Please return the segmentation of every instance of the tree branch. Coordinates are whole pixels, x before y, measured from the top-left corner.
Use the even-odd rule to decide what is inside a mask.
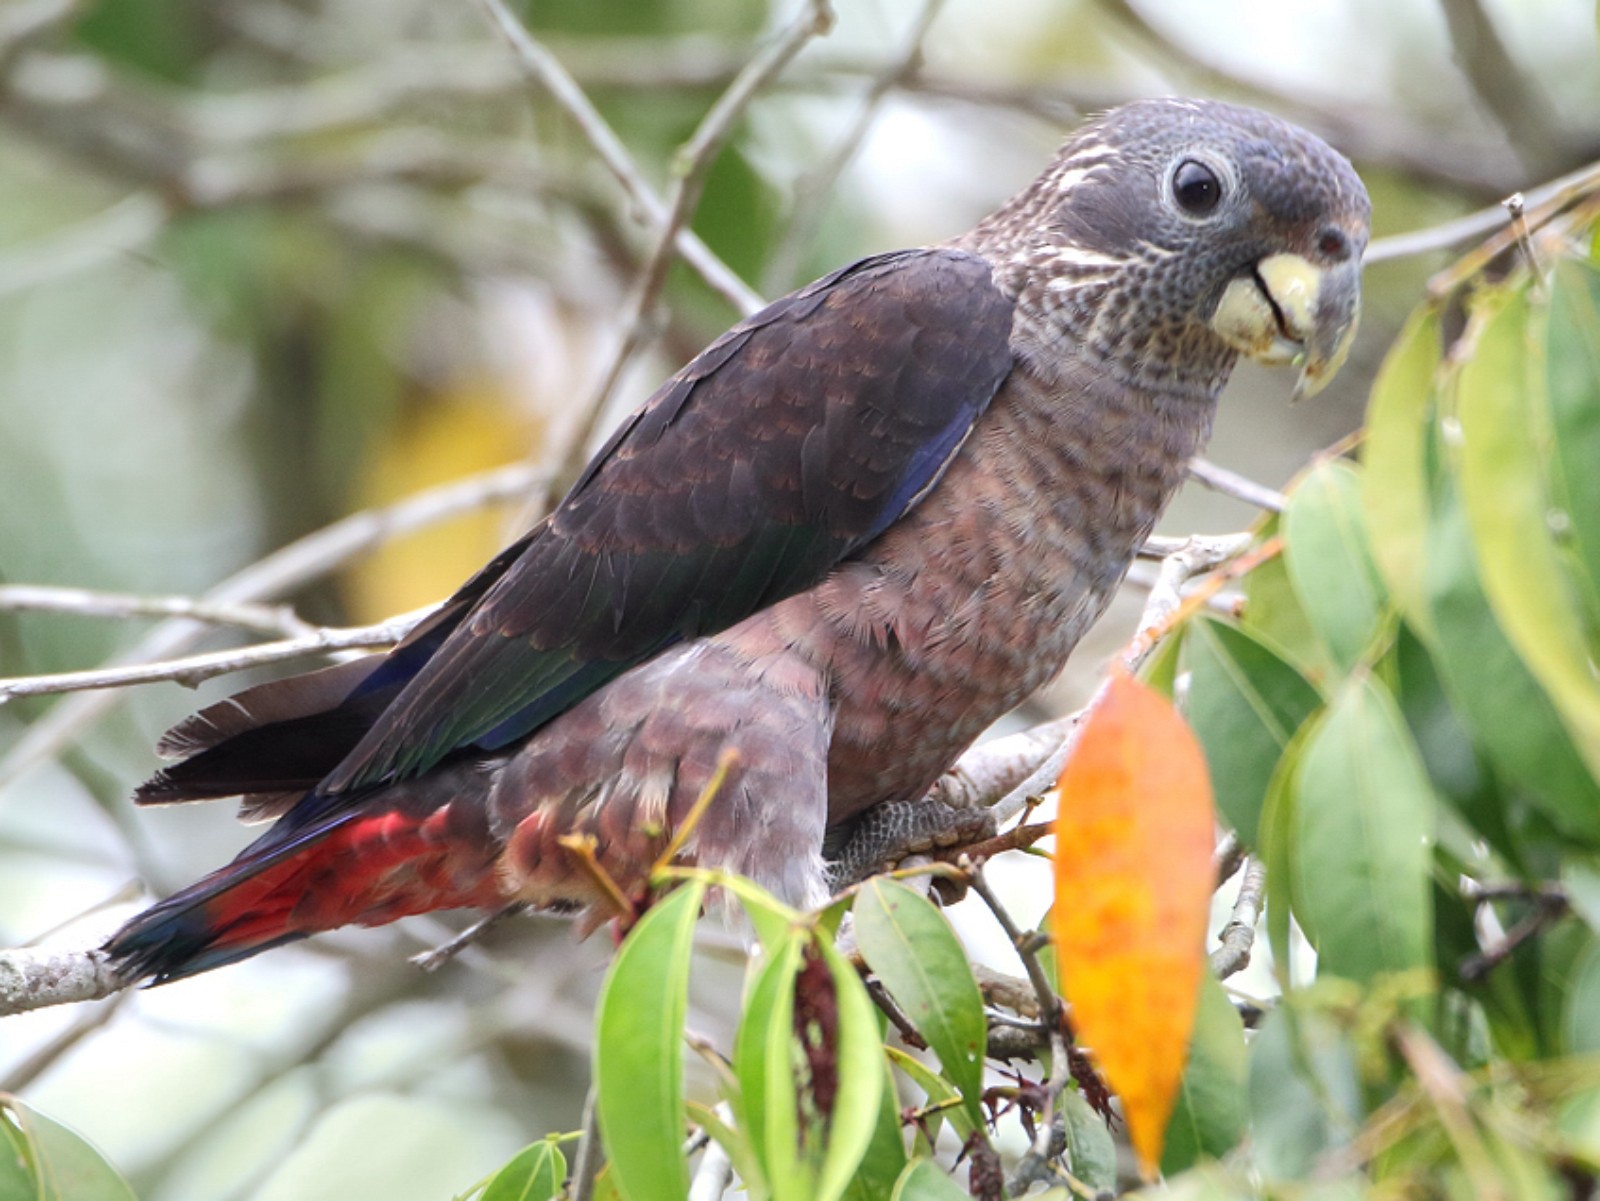
[[[527,75],[539,84],[576,124],[604,164],[651,224],[665,229],[668,209],[643,177],[618,137],[559,61],[527,31],[501,0],[476,0],[482,10],[511,47]],[[745,316],[757,311],[763,301],[689,229],[678,230],[675,243],[684,258],[718,294]]]
[[[791,219],[770,255],[764,277],[768,291],[786,291],[793,283],[802,256],[812,241],[826,208],[826,200],[864,139],[890,92],[921,67],[925,40],[943,8],[945,0],[924,0],[920,13],[914,22],[901,52],[876,75],[851,126],[826,160],[801,178],[795,186],[791,203]]]
[[[54,1005],[101,999],[124,989],[128,983],[112,967],[110,958],[102,950],[53,951],[31,948],[0,951],[0,1017]]]
[[[393,504],[352,514],[288,545],[235,573],[203,595],[199,603],[210,605],[260,601],[285,594],[328,573],[395,537],[491,504],[517,498],[543,482],[547,475],[531,465],[518,462],[420,492]],[[56,754],[119,702],[119,692],[97,691],[75,695],[32,724],[0,763],[0,786],[4,786],[33,765]],[[158,663],[186,651],[208,630],[206,626],[184,617],[162,623],[114,663],[127,666]]]
[[[779,37],[745,66],[704,117],[688,142],[681,148],[674,165],[674,179],[663,211],[655,221],[655,244],[629,298],[622,338],[585,410],[586,417],[571,440],[567,457],[558,471],[552,491],[563,492],[579,476],[587,460],[592,435],[624,370],[645,339],[647,319],[665,281],[681,236],[699,201],[707,173],[737,124],[761,88],[784,68],[809,40],[827,33],[834,18],[828,0],[807,0],[802,12]]]
[[[1264,862],[1252,857],[1246,859],[1243,879],[1229,922],[1220,934],[1220,946],[1211,954],[1210,965],[1213,972],[1219,979],[1225,979],[1248,966],[1259,920],[1266,879]]]
[[[43,612],[119,620],[144,617],[183,617],[213,625],[237,627],[260,633],[299,636],[311,633],[317,628],[298,616],[290,606],[224,602],[211,604],[184,596],[145,596],[42,585],[0,585],[0,611]]]
[[[144,664],[28,677],[0,678],[0,705],[24,697],[118,688],[149,683],[174,681],[191,687],[210,678],[260,666],[337,651],[393,646],[435,607],[431,606],[373,626],[344,628],[317,628],[307,635],[235,650],[227,650]]]

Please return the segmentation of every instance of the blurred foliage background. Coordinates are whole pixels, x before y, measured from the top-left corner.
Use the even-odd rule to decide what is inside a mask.
[[[695,274],[676,265],[601,419],[589,420],[650,235],[583,133],[533,81],[472,0],[5,0],[0,5],[0,580],[196,596],[276,548],[352,513],[483,468],[523,460],[551,472],[738,315]],[[752,289],[771,297],[861,254],[956,234],[1034,174],[1082,113],[1134,96],[1177,91],[1253,102],[1316,129],[1354,157],[1373,194],[1378,235],[1432,225],[1600,157],[1600,89],[1593,7],[1583,0],[1218,0],[855,0],[755,101],[711,169],[691,227]],[[167,989],[0,1024],[0,1083],[97,1140],[149,1201],[451,1196],[538,1133],[574,1127],[586,1082],[590,1011],[609,948],[574,944],[562,923],[522,922],[429,977],[404,962],[450,932],[421,918],[379,931],[346,932]],[[17,702],[0,709],[0,946],[55,934],[79,945],[113,925],[141,896],[189,881],[245,841],[225,806],[133,814],[126,801],[164,727],[243,681],[234,677],[192,691],[168,684],[130,692],[50,747],[37,734],[60,701]],[[584,89],[658,191],[705,110],[796,7],[759,0],[537,0],[517,12]],[[1442,255],[1388,261],[1369,268],[1363,332],[1349,367],[1323,397],[1290,409],[1285,378],[1243,368],[1224,401],[1211,458],[1275,487],[1358,424],[1376,365]],[[530,517],[536,488],[341,563],[281,597],[315,623],[371,622],[443,597]],[[0,612],[0,676],[95,666],[135,644],[146,624]],[[736,1005],[741,968],[732,940],[715,929],[692,995],[691,1028],[715,1028]],[[1166,532],[1237,529],[1253,516],[1242,504],[1190,486],[1164,520]],[[1078,700],[1139,607],[1135,596],[1080,650],[1068,679],[1039,708]],[[1044,907],[1040,874],[1022,868],[998,882],[1031,922]]]

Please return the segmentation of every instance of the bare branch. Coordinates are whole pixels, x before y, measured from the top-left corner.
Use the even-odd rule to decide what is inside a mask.
[[[306,635],[235,650],[220,651],[152,663],[40,676],[0,679],[0,705],[24,697],[117,688],[155,682],[175,681],[190,686],[214,677],[274,663],[342,650],[393,646],[429,611],[432,607],[372,626],[347,628],[319,628]]]
[[[825,209],[825,202],[870,129],[890,91],[920,68],[925,40],[943,8],[945,0],[926,0],[911,28],[903,50],[876,76],[851,126],[825,162],[807,173],[795,186],[791,204],[792,217],[771,254],[764,276],[768,291],[787,290],[799,266],[800,259],[812,241]]]
[[[393,538],[467,512],[525,495],[548,476],[525,462],[487,471],[414,494],[389,506],[358,512],[300,539],[235,573],[205,594],[200,603],[211,605],[259,601],[279,596],[331,572]],[[120,692],[96,691],[72,697],[32,724],[0,764],[0,786],[10,782],[31,766],[54,755],[119,702]],[[115,661],[119,665],[151,664],[182,654],[209,628],[184,617],[161,624]]]
[[[54,1005],[99,999],[112,995],[127,986],[127,982],[113,969],[109,955],[98,949],[83,951],[49,951],[33,948],[0,951],[0,1017]]]
[[[702,195],[705,177],[733,129],[761,88],[788,64],[808,41],[827,32],[834,18],[828,0],[808,0],[802,12],[781,35],[744,67],[702,120],[690,140],[681,148],[674,165],[674,178],[663,213],[656,221],[656,242],[629,298],[622,339],[585,411],[585,419],[575,436],[552,488],[561,492],[577,478],[587,459],[590,439],[626,366],[645,339],[647,319],[665,281],[680,238]]]
[[[652,224],[665,229],[668,209],[638,170],[620,140],[559,61],[527,31],[501,0],[476,0],[480,7],[512,48],[526,73],[540,84],[577,125],[608,170],[621,183],[630,198]],[[753,313],[763,305],[760,298],[690,230],[680,229],[675,240],[682,257],[703,277],[709,286],[743,314]]]
[[[0,297],[21,292],[45,282],[71,275],[149,244],[160,232],[168,217],[168,204],[150,192],[137,192],[84,220],[33,240],[0,255]]]
[[[1453,248],[1506,229],[1509,223],[1504,203],[1500,202],[1459,218],[1434,226],[1373,241],[1363,257],[1364,264],[1369,265]],[[1575,171],[1522,193],[1525,211],[1533,228],[1552,218],[1568,206],[1600,188],[1600,163],[1592,163]]]
[[[1203,457],[1197,456],[1190,460],[1188,469],[1190,477],[1210,489],[1270,512],[1281,513],[1286,505],[1286,499],[1282,493],[1255,482],[1237,473],[1213,463]]]
[[[1515,62],[1479,0],[1440,0],[1457,62],[1476,94],[1506,133],[1510,143],[1533,166],[1547,164],[1559,152],[1562,140],[1553,112],[1544,97]]]
[[[1212,954],[1210,961],[1212,971],[1219,979],[1225,979],[1248,966],[1259,919],[1266,878],[1265,866],[1259,859],[1246,858],[1243,880],[1229,922],[1220,934],[1221,945]]]
[[[721,1201],[732,1181],[734,1173],[732,1161],[726,1149],[716,1139],[710,1139],[691,1183],[688,1201]],[[726,1123],[732,1124],[733,1119],[731,1107],[725,1102],[717,1104],[715,1112]]]
[[[262,633],[300,636],[313,632],[316,627],[299,617],[290,606],[237,603],[210,604],[185,596],[143,596],[65,587],[34,585],[0,585],[0,611],[46,612],[118,620],[152,617],[183,617],[209,624],[237,627]]]

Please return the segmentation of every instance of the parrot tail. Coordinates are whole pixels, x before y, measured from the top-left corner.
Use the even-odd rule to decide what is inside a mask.
[[[124,978],[161,984],[207,971],[304,937],[346,925],[376,926],[415,914],[450,908],[498,908],[506,902],[497,885],[494,848],[476,806],[447,803],[418,813],[389,794],[297,829],[282,822],[245,849],[234,861],[131,919],[104,944]]]

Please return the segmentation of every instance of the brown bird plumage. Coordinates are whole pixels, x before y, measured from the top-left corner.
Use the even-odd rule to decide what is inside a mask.
[[[941,246],[868,259],[774,304],[715,342],[627,422],[558,509],[388,656],[253,690],[180,725],[165,747],[186,757],[142,789],[145,802],[236,794],[278,823],[230,865],[135,919],[108,944],[130,973],[174,979],[316,931],[445,907],[529,904],[612,912],[561,839],[589,833],[604,871],[633,890],[731,749],[738,761],[683,849],[687,859],[737,870],[799,905],[824,897],[823,835],[884,802],[917,799],[988,725],[1054,675],[1109,599],[1209,431],[1217,397],[1238,355],[1303,363],[1302,382],[1315,387],[1337,368],[1354,326],[1369,202],[1350,165],[1317,138],[1262,113],[1212,102],[1164,100],[1127,105],[1083,127],[1033,185],[971,231]]]

